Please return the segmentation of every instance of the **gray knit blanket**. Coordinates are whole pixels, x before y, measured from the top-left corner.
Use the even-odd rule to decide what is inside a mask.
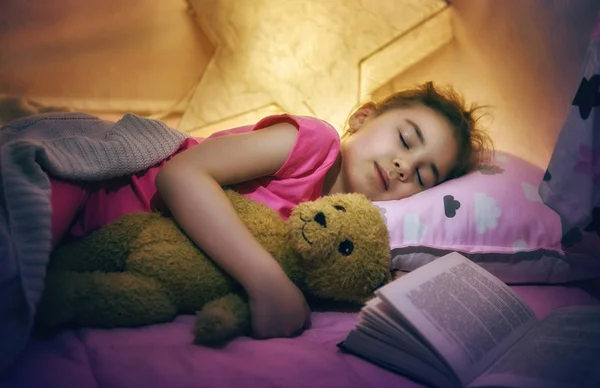
[[[97,181],[131,174],[148,168],[169,156],[175,151],[187,135],[167,127],[164,123],[128,114],[116,123],[106,121],[84,114],[63,113],[32,116],[10,122],[0,129],[0,373],[15,360],[28,341],[36,310],[44,285],[44,281],[51,248],[51,223],[50,186],[48,175],[69,180]]]

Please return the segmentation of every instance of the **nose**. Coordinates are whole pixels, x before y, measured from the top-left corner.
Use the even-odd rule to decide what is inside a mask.
[[[404,181],[409,180],[411,177],[414,169],[411,163],[397,158],[393,161],[394,168],[399,180]]]
[[[326,227],[326,219],[325,215],[321,212],[318,212],[314,217],[314,221],[316,222],[323,227]]]

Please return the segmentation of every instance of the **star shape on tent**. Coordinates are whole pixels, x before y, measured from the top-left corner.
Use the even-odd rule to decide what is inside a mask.
[[[181,121],[180,129],[197,135],[199,129],[210,127],[212,131],[234,122],[236,118],[259,112],[277,113],[283,111],[301,115],[311,115],[324,119],[340,129],[348,114],[361,100],[361,82],[366,84],[367,78],[393,78],[402,63],[415,64],[408,59],[408,54],[416,57],[426,55],[451,39],[451,31],[427,44],[422,40],[411,40],[413,46],[420,45],[403,51],[385,50],[387,46],[401,38],[447,8],[446,2],[439,0],[405,0],[401,1],[379,0],[254,0],[250,1],[230,0],[188,0],[198,24],[217,46],[215,54],[198,84]],[[386,52],[377,65],[367,61],[382,50]],[[371,66],[371,71],[361,71],[361,64]]]

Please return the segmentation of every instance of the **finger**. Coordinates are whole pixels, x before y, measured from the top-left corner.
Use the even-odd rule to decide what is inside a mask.
[[[306,330],[310,329],[312,327],[312,323],[310,318],[309,318],[304,325],[303,329]]]
[[[268,330],[264,328],[260,327],[256,327],[252,329],[252,337],[255,339],[266,339],[270,337]]]
[[[312,326],[312,317],[310,312],[310,310],[306,316],[305,323],[304,321],[303,329],[310,329]]]
[[[284,337],[286,336],[283,332],[281,333],[271,332],[269,333],[263,332],[259,333],[257,333],[253,335],[253,338],[258,340],[262,340],[280,337]]]
[[[297,336],[301,335],[304,331],[311,328],[312,326],[312,324],[310,318],[303,323],[301,327],[293,332],[292,336]]]
[[[305,329],[304,326],[299,329],[292,332],[291,333],[288,337],[295,337],[299,336],[303,333]]]
[[[305,322],[303,328],[306,329],[310,329],[312,326],[312,320],[311,322],[312,314],[309,306],[306,302],[305,305]]]

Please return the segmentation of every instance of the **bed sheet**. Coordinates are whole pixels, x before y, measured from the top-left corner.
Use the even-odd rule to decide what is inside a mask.
[[[417,383],[338,350],[336,346],[357,323],[357,313],[329,312],[313,312],[313,326],[299,337],[288,339],[275,339],[259,341],[248,338],[237,339],[222,349],[212,349],[191,345],[192,316],[181,316],[171,323],[132,329],[92,330],[68,330],[49,340],[32,340],[18,363],[0,378],[0,388],[49,388],[68,387],[91,388],[109,387],[114,388],[141,386],[148,388],[176,387],[180,388],[195,387],[359,387],[363,388],[389,386],[400,388],[421,387]],[[576,287],[558,286],[514,286],[516,290],[541,318],[558,307],[577,304],[600,304],[596,298]]]

